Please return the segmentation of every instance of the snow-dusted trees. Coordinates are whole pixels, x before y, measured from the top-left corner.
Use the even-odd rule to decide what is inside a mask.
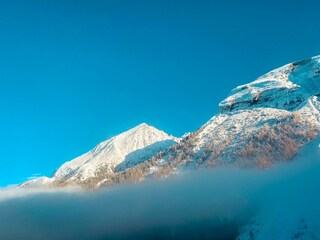
[[[292,157],[296,155],[297,151],[304,143],[308,142],[316,137],[318,131],[315,125],[310,121],[302,118],[298,112],[294,112],[291,116],[273,125],[265,124],[258,130],[256,134],[251,137],[241,152],[240,156],[243,160],[242,163],[246,163],[249,165],[255,164],[259,167],[263,168],[269,166],[277,161],[283,161],[291,159]]]

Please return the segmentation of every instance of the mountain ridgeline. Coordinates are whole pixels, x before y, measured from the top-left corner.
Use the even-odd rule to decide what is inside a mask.
[[[51,178],[42,177],[25,182],[20,186],[44,186],[57,187],[73,185],[78,185],[86,189],[97,188],[125,182],[136,182],[150,178],[159,178],[184,171],[190,169],[227,166],[246,168],[267,168],[279,162],[291,160],[304,145],[316,138],[320,132],[320,59],[320,55],[312,58],[288,64],[272,71],[245,85],[240,86],[232,90],[230,95],[219,104],[219,113],[194,132],[186,134],[180,139],[169,135],[153,127],[143,124],[99,144],[92,150],[79,157],[64,164],[56,170]]]

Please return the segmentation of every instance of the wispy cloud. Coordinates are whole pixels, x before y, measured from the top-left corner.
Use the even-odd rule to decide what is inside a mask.
[[[22,181],[28,180],[32,180],[44,175],[41,174],[43,173],[35,173],[33,174]]]

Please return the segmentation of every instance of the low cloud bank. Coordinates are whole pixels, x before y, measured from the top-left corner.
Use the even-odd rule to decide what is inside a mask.
[[[276,239],[275,236],[283,236],[277,239],[288,239],[293,236],[309,236],[316,233],[316,220],[320,222],[320,209],[318,205],[320,198],[320,158],[316,147],[312,146],[312,154],[307,153],[301,154],[304,158],[263,171],[253,170],[217,169],[195,171],[178,177],[157,182],[151,182],[125,186],[121,186],[98,192],[83,192],[73,189],[58,191],[4,189],[0,191],[0,239],[132,239],[235,239],[238,235],[242,239],[249,239],[253,236],[257,239]],[[306,224],[309,232],[303,230]]]
[[[268,179],[266,184],[261,184],[260,190],[254,194],[259,197],[260,209],[246,226],[241,228],[240,234],[238,240],[251,239],[259,240],[266,239],[281,239],[320,240],[320,209],[319,205],[320,199],[320,141],[318,139],[304,149],[293,162],[271,170],[265,174]]]
[[[115,188],[98,192],[81,192],[76,190],[65,192],[53,192],[37,190],[17,190],[13,189],[2,192],[0,199],[0,239],[149,239],[159,238],[164,239],[176,238],[187,239],[192,239],[196,236],[205,239],[212,239],[213,234],[223,240],[237,236],[239,227],[248,221],[251,213],[247,209],[251,209],[250,192],[254,185],[249,176],[254,172],[247,172],[246,177],[241,177],[241,171],[220,169],[219,171],[200,171],[173,179],[157,182],[144,183],[130,186],[119,186]]]

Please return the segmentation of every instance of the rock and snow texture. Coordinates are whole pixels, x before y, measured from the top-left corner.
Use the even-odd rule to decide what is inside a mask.
[[[240,86],[231,91],[231,95],[219,104],[220,110],[222,112],[229,112],[239,110],[247,110],[251,108],[263,107],[264,108],[273,108],[287,110],[291,111],[303,106],[310,97],[320,95],[320,55],[312,58],[288,64],[272,71],[260,77],[256,80],[248,84]]]
[[[24,186],[34,186],[50,184],[54,182],[73,182],[80,183],[96,176],[103,172],[104,175],[112,174],[134,166],[148,159],[154,155],[166,149],[179,140],[153,127],[143,123],[125,132],[103,142],[99,144],[93,149],[86,153],[72,160],[65,163],[55,171],[52,178],[43,177],[31,180],[21,185]]]
[[[320,78],[320,55],[309,59],[291,63],[270,72],[260,77],[251,83],[238,87],[231,91],[231,95],[219,104],[220,112],[201,127],[195,132],[182,139],[178,145],[167,154],[166,159],[171,159],[170,165],[176,169],[189,167],[232,165],[244,167],[267,167],[276,162],[290,159],[297,153],[298,149],[318,135],[320,127]]]

